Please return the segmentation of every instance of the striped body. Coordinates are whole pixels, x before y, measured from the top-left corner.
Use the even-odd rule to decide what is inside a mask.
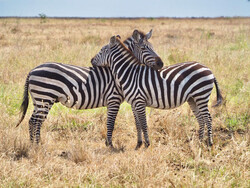
[[[177,107],[181,105],[186,102],[189,98],[194,97],[202,92],[206,95],[210,95],[213,85],[214,81],[214,77],[211,71],[206,67],[196,62],[187,62],[165,67],[161,71],[156,71],[149,67],[140,66],[136,73],[134,77],[138,77],[136,81],[136,86],[134,90],[132,89],[135,84],[135,81],[126,77],[119,77],[120,83],[129,83],[131,84],[123,88],[125,100],[132,104],[135,97],[140,95],[144,98],[146,102],[146,106],[156,108],[165,109],[169,109]],[[122,74],[130,74],[125,72]]]
[[[100,107],[107,106],[110,101],[117,98],[117,102],[121,103],[123,99],[122,100],[122,95],[118,92],[109,69],[104,67],[105,68],[97,67],[80,67],[59,63],[47,63],[40,65],[34,69],[29,73],[29,87],[31,95],[36,105],[51,105],[55,102],[59,102],[66,106],[70,108],[81,109],[90,109]],[[112,100],[111,97],[111,92],[112,94]]]
[[[195,115],[199,123],[200,127],[199,137],[202,139],[204,135],[204,125],[207,124],[208,130],[209,144],[212,145],[212,130],[211,117],[209,113],[207,104],[213,87],[213,83],[215,83],[217,90],[217,98],[218,104],[221,103],[221,97],[215,77],[207,67],[195,62],[190,62],[182,63],[170,66],[158,71],[156,71],[149,67],[140,65],[138,61],[128,50],[118,38],[112,37],[109,44],[102,48],[102,49],[91,61],[93,66],[109,66],[113,75],[116,79],[116,83],[121,88],[126,101],[131,104],[135,118],[138,134],[138,140],[136,150],[142,145],[141,130],[143,130],[146,147],[149,146],[149,142],[147,130],[147,125],[145,111],[146,106],[155,108],[168,109],[177,107],[187,101]]]

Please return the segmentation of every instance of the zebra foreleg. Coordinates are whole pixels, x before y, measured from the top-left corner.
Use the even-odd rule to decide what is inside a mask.
[[[114,105],[110,105],[108,106],[107,119],[107,137],[105,142],[106,146],[108,146],[112,148],[113,148],[112,139],[112,135],[114,128],[115,121],[117,116],[117,114],[119,110],[120,104],[112,104]]]
[[[134,108],[132,108],[133,113],[135,120],[137,131],[137,137],[138,141],[137,139],[137,145],[135,149],[136,150],[138,150],[142,145],[142,129],[136,113]]]
[[[143,132],[144,136],[145,143],[144,143],[146,148],[149,147],[150,144],[148,134],[147,126],[146,115],[145,106],[138,106],[137,108],[136,106],[135,112],[136,110],[137,120],[138,121],[141,128]]]

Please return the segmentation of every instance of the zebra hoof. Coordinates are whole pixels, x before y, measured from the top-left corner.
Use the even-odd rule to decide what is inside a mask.
[[[208,146],[211,147],[213,146],[213,142],[208,142]]]
[[[144,142],[145,148],[147,148],[151,145],[150,144],[148,141],[146,143],[146,141]]]
[[[135,149],[136,150],[138,150],[142,145],[142,141],[138,141],[137,144],[137,145]]]
[[[113,146],[112,141],[110,141],[106,140],[105,143],[106,146],[109,147],[113,148]]]

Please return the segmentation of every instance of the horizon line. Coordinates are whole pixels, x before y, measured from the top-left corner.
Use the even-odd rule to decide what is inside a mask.
[[[42,15],[44,16],[0,16],[0,19],[11,18],[15,18],[32,19],[211,19],[228,18],[238,18],[243,19],[250,18],[249,16],[224,16],[210,17],[202,16],[198,17],[194,16],[180,17],[166,17],[162,16],[156,17],[89,17],[71,16],[73,17],[65,16],[66,17],[60,16],[46,16],[46,14]]]

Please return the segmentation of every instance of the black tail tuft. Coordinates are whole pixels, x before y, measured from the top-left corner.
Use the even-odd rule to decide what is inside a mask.
[[[28,92],[29,84],[29,74],[26,79],[25,86],[24,86],[23,101],[21,105],[21,109],[20,107],[22,115],[21,118],[16,126],[17,128],[23,120],[27,111],[27,110],[29,103],[29,96]]]
[[[216,79],[215,77],[214,82],[216,87],[217,99],[217,103],[211,107],[216,107],[222,104],[223,99],[221,94],[220,91],[217,80]]]

